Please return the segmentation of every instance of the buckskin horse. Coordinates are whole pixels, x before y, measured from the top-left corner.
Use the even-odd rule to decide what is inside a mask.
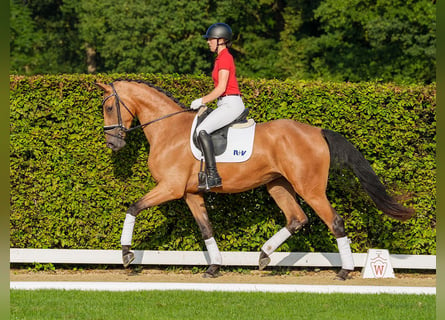
[[[223,182],[222,186],[211,190],[218,193],[240,193],[266,184],[269,193],[286,217],[287,225],[266,241],[259,254],[259,269],[264,269],[270,262],[270,256],[282,243],[309,221],[296,199],[298,194],[319,216],[336,238],[341,259],[342,266],[335,278],[339,280],[345,280],[354,267],[350,245],[344,229],[344,221],[331,205],[326,196],[326,191],[330,166],[337,162],[350,168],[358,178],[362,186],[378,208],[388,216],[405,222],[415,211],[402,205],[389,195],[368,162],[358,150],[340,134],[333,131],[312,126],[289,119],[279,119],[256,125],[253,149],[250,159],[239,163],[218,163],[217,167]],[[117,80],[109,84],[95,83],[103,92],[103,110],[106,145],[115,152],[125,146],[125,133],[141,127],[150,145],[148,167],[157,184],[152,190],[129,207],[126,213],[121,238],[123,266],[128,267],[134,259],[134,253],[130,250],[136,216],[143,210],[176,199],[184,198],[200,229],[210,258],[210,264],[203,277],[217,277],[222,263],[222,257],[215,241],[205,205],[203,193],[198,191],[198,175],[202,163],[193,157],[190,146],[190,130],[196,114],[186,107],[164,90],[146,82],[133,80]],[[136,116],[141,124],[136,127],[129,128]]]

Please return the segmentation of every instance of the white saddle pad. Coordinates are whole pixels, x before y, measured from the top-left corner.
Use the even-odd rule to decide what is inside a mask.
[[[249,119],[247,123],[231,125],[228,130],[227,143],[227,147],[224,153],[215,157],[216,162],[243,162],[248,160],[252,154],[255,132],[256,123],[253,119]],[[203,156],[200,150],[193,144],[193,135],[196,128],[197,120],[197,116],[196,116],[192,125],[190,139],[190,144],[193,155],[196,159],[201,160]]]

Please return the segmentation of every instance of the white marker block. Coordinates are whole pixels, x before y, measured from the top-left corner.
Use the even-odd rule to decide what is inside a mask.
[[[362,271],[362,278],[395,278],[394,272],[392,266],[388,250],[384,249],[369,249],[368,252],[366,262],[364,267]]]

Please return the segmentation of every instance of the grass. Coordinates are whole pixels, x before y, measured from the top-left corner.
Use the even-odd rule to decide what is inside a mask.
[[[102,320],[127,319],[191,319],[195,320],[208,319],[240,320],[245,319],[276,319],[345,320],[358,319],[363,320],[420,319],[435,319],[436,295],[402,295],[380,294],[376,295],[358,294],[323,294],[301,293],[248,293],[185,291],[152,291],[114,292],[59,290],[10,290],[10,319],[49,319]]]

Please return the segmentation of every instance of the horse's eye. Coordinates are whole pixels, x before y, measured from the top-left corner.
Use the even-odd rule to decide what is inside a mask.
[[[111,112],[113,110],[113,106],[111,105],[109,106],[107,106],[106,109],[107,112]]]

